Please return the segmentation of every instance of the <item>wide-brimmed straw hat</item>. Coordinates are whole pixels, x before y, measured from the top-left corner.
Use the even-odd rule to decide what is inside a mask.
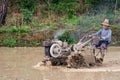
[[[100,24],[105,25],[109,27],[110,26],[109,23],[109,19],[105,19],[103,22],[103,23]]]

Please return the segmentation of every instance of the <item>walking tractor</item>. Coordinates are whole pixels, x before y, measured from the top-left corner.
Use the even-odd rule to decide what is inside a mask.
[[[102,56],[103,58],[106,51],[106,47],[105,49],[104,44],[102,45],[98,48],[95,47],[94,44],[97,43],[100,38],[96,37],[92,37],[84,36],[82,39],[81,38],[77,44],[74,44],[69,46],[66,41],[63,42],[57,39],[53,40],[47,40],[43,42],[43,44],[45,48],[45,54],[48,58],[43,61],[45,64],[48,61],[50,61],[53,66],[63,65],[68,67],[71,68],[76,68],[85,67],[83,66],[88,67],[93,66],[98,64],[102,64],[103,61]]]

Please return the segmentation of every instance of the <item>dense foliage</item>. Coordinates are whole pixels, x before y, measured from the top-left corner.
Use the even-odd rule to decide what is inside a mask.
[[[23,21],[28,22],[26,23],[30,23],[34,12],[36,8],[37,2],[36,0],[17,0],[17,3],[18,1],[20,11],[22,12],[24,16]]]
[[[0,46],[39,46],[43,40],[50,38],[51,40],[54,35],[56,30],[62,29],[67,31],[63,34],[58,37],[63,41],[66,40],[70,43],[72,43],[76,42],[73,33],[80,33],[80,35],[84,33],[94,32],[100,29],[101,27],[100,23],[106,18],[107,18],[110,20],[110,24],[116,28],[112,27],[113,31],[113,43],[119,45],[120,45],[120,38],[116,37],[120,34],[116,33],[120,31],[120,22],[119,24],[120,18],[120,0],[7,0],[8,6],[7,12],[6,23],[5,25],[0,25]],[[2,5],[2,0],[0,0],[0,5]],[[77,32],[78,29],[82,30],[79,32]],[[76,36],[80,38],[82,37],[78,36]],[[71,29],[73,29],[72,33],[71,30]]]

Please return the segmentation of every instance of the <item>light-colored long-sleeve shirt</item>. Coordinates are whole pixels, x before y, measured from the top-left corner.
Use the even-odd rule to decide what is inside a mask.
[[[96,36],[105,37],[105,40],[109,42],[111,42],[111,39],[112,33],[111,29],[107,28],[109,29],[103,29],[105,28],[101,29],[97,32],[93,34],[92,35],[92,36]]]

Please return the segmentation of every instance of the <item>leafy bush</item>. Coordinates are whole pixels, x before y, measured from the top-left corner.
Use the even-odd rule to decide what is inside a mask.
[[[17,26],[13,26],[7,29],[0,29],[0,33],[3,34],[1,33],[5,34],[3,33],[14,34],[22,34],[30,32],[30,30],[27,26],[15,27]]]
[[[57,27],[54,23],[50,23],[48,26],[50,30],[54,30],[58,28]]]
[[[53,11],[54,11],[59,15],[68,14],[68,16],[74,15],[76,11],[76,5],[80,5],[74,0],[66,0],[64,1],[60,1],[57,3],[51,3],[50,9]]]
[[[20,9],[27,9],[33,12],[35,10],[37,2],[37,0],[17,0],[18,4],[19,2]]]
[[[0,40],[0,46],[13,47],[17,46],[19,47],[30,46],[28,47],[36,46],[40,46],[41,45],[41,41],[24,41],[15,39],[10,37],[11,38],[5,38],[2,40]]]
[[[59,38],[61,41],[65,41],[65,39],[68,43],[69,44],[75,43],[76,41],[77,40],[73,39],[68,31],[66,31],[63,35],[59,36]]]
[[[116,45],[120,45],[120,37],[117,36],[120,36],[119,31],[120,33],[120,26],[116,26],[112,25],[110,27],[112,31],[112,41],[113,43],[111,44]]]
[[[6,30],[4,29],[0,29],[0,33],[3,34],[1,33],[6,33]]]
[[[32,19],[32,16],[37,6],[36,7],[37,1],[38,0],[17,0],[17,3],[18,1],[20,8],[21,13],[22,12],[24,16],[23,21],[27,22],[25,23],[30,23]]]
[[[75,28],[76,25],[78,25],[80,19],[81,18],[73,15],[70,19],[70,17],[65,17],[66,21],[64,23],[65,27],[68,28]]]
[[[1,43],[3,46],[14,47],[16,44],[16,39],[10,38],[6,38],[2,40],[1,39]]]
[[[32,19],[33,14],[34,13],[27,9],[21,9],[21,13],[22,12],[24,16],[23,21],[27,23],[30,23]]]
[[[94,6],[100,3],[102,1],[100,0],[85,0],[85,3],[89,5]]]
[[[22,34],[30,32],[30,30],[27,26],[24,26],[16,28],[18,29],[18,33],[17,31],[18,34]]]

